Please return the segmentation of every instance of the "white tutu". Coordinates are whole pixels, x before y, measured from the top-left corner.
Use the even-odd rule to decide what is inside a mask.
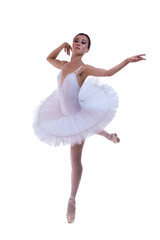
[[[116,93],[113,88],[106,84],[101,82],[99,78],[92,77],[88,77],[80,89],[76,76],[74,73],[68,75],[64,81],[61,88],[61,72],[58,77],[58,89],[54,91],[51,95],[41,102],[40,106],[36,110],[33,126],[35,133],[39,138],[42,141],[46,142],[47,144],[56,146],[60,145],[71,144],[69,145],[81,144],[86,138],[103,130],[107,125],[114,117],[118,106],[118,98]]]

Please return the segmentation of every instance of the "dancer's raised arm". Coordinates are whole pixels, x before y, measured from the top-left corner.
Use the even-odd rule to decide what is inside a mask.
[[[127,65],[128,63],[133,62],[137,62],[142,60],[146,60],[146,59],[142,57],[146,55],[144,54],[139,54],[141,55],[137,55],[126,59],[116,66],[108,70],[104,69],[96,68],[92,66],[88,65],[87,64],[84,70],[85,72],[86,77],[87,76],[90,76],[88,75],[95,76],[111,76],[118,72],[119,71]]]
[[[65,42],[62,44],[57,48],[50,53],[47,58],[47,61],[55,67],[56,67],[60,69],[62,68],[62,66],[68,61],[61,61],[57,59],[56,59],[59,54],[62,51],[63,47],[65,51],[69,56],[70,54],[71,46],[67,43]]]

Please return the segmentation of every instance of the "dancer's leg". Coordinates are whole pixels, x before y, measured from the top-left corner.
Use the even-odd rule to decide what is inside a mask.
[[[114,143],[116,143],[120,142],[120,139],[118,138],[116,133],[111,134],[104,130],[103,130],[97,134],[103,136]]]
[[[71,145],[70,151],[71,165],[72,169],[71,178],[71,197],[74,198],[76,197],[77,192],[81,178],[83,168],[82,165],[81,161],[82,151],[84,145],[84,141],[82,144],[78,145],[79,144],[72,146]]]
[[[75,199],[80,182],[83,168],[82,165],[81,161],[82,151],[84,143],[84,141],[81,145],[77,145],[79,144],[70,147],[70,151],[71,165],[72,169],[71,176],[71,193],[68,204],[67,211],[67,218],[70,223],[74,221],[75,209]]]

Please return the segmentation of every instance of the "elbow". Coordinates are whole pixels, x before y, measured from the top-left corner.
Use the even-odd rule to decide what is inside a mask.
[[[50,62],[51,59],[54,59],[54,57],[51,57],[49,54],[46,59],[46,60]]]
[[[49,62],[50,58],[51,57],[47,56],[46,60]]]
[[[45,59],[50,63],[54,60],[56,59],[54,58],[49,56]]]
[[[108,70],[106,72],[106,76],[108,77],[112,76],[111,72]]]

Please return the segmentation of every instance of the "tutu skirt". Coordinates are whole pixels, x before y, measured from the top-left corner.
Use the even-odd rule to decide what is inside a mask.
[[[103,82],[98,78],[90,77],[84,83],[80,89],[78,97],[78,100],[81,106],[79,111],[71,115],[64,115],[61,109],[61,103],[59,95],[59,90],[54,90],[50,96],[43,100],[36,110],[34,120],[33,126],[35,133],[41,141],[54,146],[70,144],[72,146],[76,144],[81,144],[86,138],[103,130],[111,121],[114,117],[118,106],[118,99],[117,94],[114,89],[107,84]]]

